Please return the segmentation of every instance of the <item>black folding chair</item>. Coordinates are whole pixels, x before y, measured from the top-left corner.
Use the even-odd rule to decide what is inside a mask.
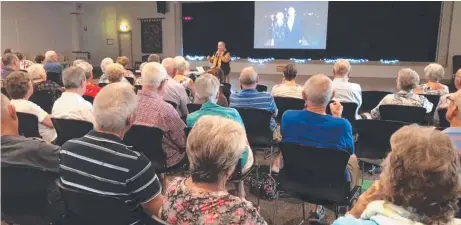
[[[229,102],[230,102],[231,89],[231,84],[227,83],[222,83],[220,87],[222,91],[222,92],[226,98],[228,103]]]
[[[435,95],[421,94],[424,96],[428,99],[428,101],[432,103],[433,104],[433,108],[432,108],[431,112],[427,113],[425,116],[425,120],[428,124],[432,124],[433,122],[434,114],[436,110],[438,104],[440,100],[440,96],[439,95]]]
[[[278,112],[276,119],[279,123],[281,120],[284,112],[288,110],[300,110],[304,109],[305,101],[301,99],[285,97],[274,97],[275,102],[277,106]]]
[[[53,81],[54,82],[61,86],[64,86],[62,81],[62,77],[61,73],[52,72],[48,72],[46,73],[47,75],[47,80]]]
[[[131,77],[124,77],[131,83],[129,84],[134,85],[135,79]]]
[[[165,101],[173,106],[173,108],[177,109],[175,108],[177,108],[177,104],[174,102],[165,100]]]
[[[412,123],[423,124],[426,114],[426,109],[421,107],[412,106],[394,105],[380,105],[379,109],[381,120],[388,120],[405,122]]]
[[[284,165],[276,179],[280,184],[280,189],[295,197],[300,198],[303,202],[303,223],[306,217],[304,202],[320,205],[334,205],[336,218],[338,217],[341,206],[352,207],[353,203],[358,197],[361,191],[361,186],[356,186],[351,189],[350,184],[345,175],[346,167],[350,156],[348,152],[335,149],[327,149],[310,147],[286,142],[282,142],[280,146],[283,155]],[[277,199],[280,193],[277,192]]]
[[[356,112],[358,105],[355,103],[345,102],[341,102],[341,104],[343,107],[342,118],[344,118],[348,120],[352,125],[355,123],[356,119]],[[329,104],[328,104],[326,108],[326,113],[330,115],[331,115],[331,112]]]
[[[450,127],[450,123],[449,122],[446,118],[446,114],[448,109],[446,108],[440,108],[437,113],[438,113],[439,119],[439,127]]]
[[[6,221],[10,220],[22,224],[35,224],[39,225],[58,224],[63,212],[59,210],[59,195],[56,199],[50,196],[57,195],[53,191],[59,192],[54,182],[57,177],[57,174],[40,170],[40,169],[23,166],[14,166],[2,164],[1,175],[2,180],[1,185],[1,203],[2,219]]]
[[[391,94],[391,92],[381,91],[362,91],[362,104],[360,108],[360,111],[363,112],[369,112],[379,104],[379,103],[386,95]]]
[[[143,86],[141,85],[135,85],[135,90],[136,94],[139,90],[141,90]]]
[[[98,86],[102,88],[108,85],[110,83],[98,83]]]
[[[41,136],[39,132],[38,123],[38,117],[32,114],[26,113],[17,112],[19,127],[19,134],[26,137],[34,137],[41,138]]]
[[[266,92],[268,88],[266,85],[264,85],[258,84],[256,88],[258,92]]]
[[[93,104],[94,98],[95,97],[85,95],[81,96],[87,101],[91,103],[92,104]]]
[[[187,104],[188,112],[191,113],[192,113],[201,109],[202,105],[200,104],[194,104],[190,103],[192,104]]]
[[[57,133],[57,138],[55,142],[55,144],[56,144],[60,146],[62,145],[69,140],[82,137],[87,134],[87,133],[93,129],[93,124],[87,121],[78,120],[66,119],[51,118],[54,127]]]
[[[46,91],[44,90],[42,91],[35,91],[32,95],[29,100],[32,102],[33,102],[39,106],[49,114],[51,114],[53,105],[54,103],[55,94],[51,91],[50,90]]]

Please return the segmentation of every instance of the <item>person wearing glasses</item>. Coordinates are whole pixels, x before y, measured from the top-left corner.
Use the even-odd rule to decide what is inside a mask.
[[[457,152],[461,154],[461,98],[461,90],[458,90],[458,91],[454,93],[447,96],[446,97],[446,101],[448,105],[446,116],[446,118],[449,122],[450,123],[450,127],[445,129],[443,132],[451,139],[453,143],[456,148]]]
[[[438,112],[439,109],[446,108],[448,107],[448,104],[447,97],[451,95],[452,94],[447,94],[441,96],[435,112]],[[453,76],[453,82],[456,89],[459,90],[461,89],[461,69],[459,69]],[[435,124],[438,124],[439,119],[438,114],[439,113],[434,113],[434,120]]]

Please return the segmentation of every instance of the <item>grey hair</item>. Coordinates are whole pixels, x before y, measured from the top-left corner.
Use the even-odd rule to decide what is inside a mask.
[[[112,58],[107,57],[105,58],[101,61],[101,62],[100,66],[103,73],[105,73],[105,71],[106,67],[110,64],[113,64],[114,62]]]
[[[158,88],[164,80],[166,80],[168,75],[164,67],[160,64],[156,62],[149,62],[144,65],[141,73],[143,86],[144,85],[152,85],[156,88]]]
[[[406,91],[410,91],[416,88],[419,83],[420,79],[418,73],[415,71],[409,68],[404,68],[398,71],[398,75],[397,82],[399,89]]]
[[[80,63],[84,62],[86,61],[81,59],[77,59],[75,60],[74,60],[72,65],[75,66],[76,66]]]
[[[184,72],[187,68],[187,62],[184,57],[180,56],[176,56],[174,60],[175,60],[177,70],[180,72]]]
[[[106,71],[105,73],[108,79],[109,83],[119,82],[123,79],[125,71],[124,67],[120,64],[116,63],[114,63],[107,66]]]
[[[169,67],[167,68],[171,67],[175,69],[177,69],[177,67],[176,63],[174,59],[170,57],[166,57],[168,58],[163,59],[161,64],[165,67]]]
[[[444,68],[439,64],[437,63],[431,63],[424,68],[424,73],[426,78],[433,82],[438,82],[443,79],[445,72]]]
[[[15,54],[11,53],[9,53],[5,54],[2,58],[2,62],[4,66],[8,66],[12,65],[15,61],[19,61],[19,59]]]
[[[124,82],[118,82],[116,83],[112,83],[102,88],[94,100],[93,107],[93,114],[95,121],[95,127],[101,131],[112,132],[121,132],[125,130],[127,126],[127,120],[136,113],[137,101],[136,95],[131,85]]]
[[[57,56],[56,52],[52,50],[50,50],[46,52],[45,55],[45,59],[46,61],[50,61],[54,56]]]
[[[72,66],[67,68],[63,70],[62,75],[62,79],[64,86],[66,89],[70,89],[81,88],[82,86],[82,81],[86,81],[85,71],[81,68],[76,66]]]
[[[157,54],[150,54],[147,60],[147,62],[156,62],[160,63],[160,56]]]
[[[196,92],[196,97],[199,99],[204,99],[211,102],[215,103],[217,100],[216,98],[219,91],[220,83],[218,79],[214,75],[210,74],[204,74],[197,78],[195,82]]]
[[[226,173],[231,174],[247,145],[247,140],[245,130],[242,125],[230,119],[218,116],[213,116],[207,115],[200,118],[196,123],[188,136],[186,150],[190,165],[191,177],[193,182],[216,183],[226,178]]]
[[[306,82],[303,87],[303,91],[306,97],[311,103],[312,105],[325,107],[331,101],[333,94],[333,90],[332,83],[331,79],[322,73],[318,73],[309,78]]]
[[[349,74],[351,70],[351,66],[349,62],[350,61],[348,61],[344,59],[340,59],[338,60],[337,60],[333,67],[333,70],[336,75],[344,76]]]
[[[240,83],[246,85],[251,85],[256,83],[258,78],[258,75],[256,71],[253,67],[246,67],[242,69],[239,79]]]
[[[35,80],[42,79],[46,80],[46,72],[43,66],[43,64],[34,64],[30,66],[29,66],[26,70],[32,80]]]
[[[85,73],[86,79],[88,79],[92,76],[93,66],[89,63],[85,61],[81,60],[83,61],[79,62],[76,66],[81,68],[83,69]]]

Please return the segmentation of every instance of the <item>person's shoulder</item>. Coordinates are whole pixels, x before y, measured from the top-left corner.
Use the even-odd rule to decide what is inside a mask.
[[[39,138],[28,138],[21,136],[16,136],[18,137],[14,137],[14,141],[22,144],[22,146],[28,150],[46,151],[51,150],[49,151],[55,150],[60,148],[60,147],[49,143]],[[4,138],[3,136],[2,139]]]
[[[349,83],[352,88],[357,89],[361,89],[361,85],[357,83],[350,83],[352,82]]]

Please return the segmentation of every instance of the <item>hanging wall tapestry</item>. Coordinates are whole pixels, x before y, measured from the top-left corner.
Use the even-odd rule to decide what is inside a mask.
[[[141,49],[142,53],[162,53],[163,49],[162,32],[162,22],[163,18],[146,18],[142,19],[138,19],[141,21]]]

